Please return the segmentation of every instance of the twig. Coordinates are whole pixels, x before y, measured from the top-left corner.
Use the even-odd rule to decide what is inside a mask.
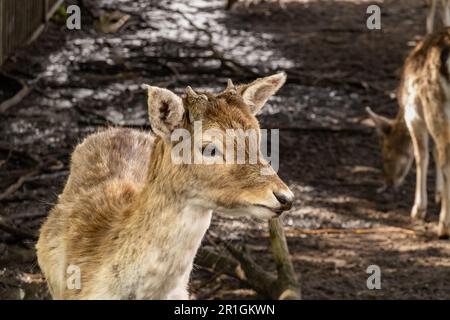
[[[246,277],[245,273],[240,265],[238,261],[223,254],[217,253],[211,248],[207,247],[202,247],[198,252],[196,258],[196,263],[205,268],[213,270],[219,273],[223,273],[236,278],[242,281],[246,281]]]
[[[20,188],[25,182],[29,180],[40,172],[42,170],[39,168],[33,170],[22,176],[14,183],[8,187],[5,191],[0,194],[0,201],[10,196]]]
[[[6,158],[6,159],[0,161],[0,168],[9,161],[10,158],[12,154],[12,150],[10,149],[8,150],[8,154]]]
[[[94,26],[96,30],[105,33],[115,33],[121,29],[128,21],[130,19],[130,15],[124,14],[118,10],[111,12],[107,12],[100,16],[98,20],[94,22]]]
[[[289,235],[296,235],[301,234],[310,235],[333,234],[342,234],[346,233],[355,234],[365,234],[388,233],[401,233],[414,236],[418,234],[416,231],[409,229],[397,227],[384,227],[380,228],[365,228],[345,229],[329,228],[308,230],[304,229],[296,229],[288,232]]]
[[[68,170],[61,170],[63,171],[59,171],[52,173],[48,173],[40,175],[37,175],[28,179],[27,181],[32,181],[48,179],[55,179],[61,177],[65,177],[69,175],[70,171]]]
[[[311,132],[337,133],[355,133],[367,135],[374,133],[370,128],[356,127],[333,127],[317,126],[305,127],[283,126],[278,127],[276,126],[265,126],[261,126],[266,129],[276,129],[288,131]]]
[[[183,12],[179,10],[175,9],[167,8],[163,8],[159,6],[160,9],[176,13],[182,16],[189,24],[192,27],[196,30],[204,34],[208,39],[208,48],[214,53],[209,57],[219,60],[225,66],[235,73],[241,76],[258,76],[258,74],[249,68],[229,58],[225,58],[224,53],[218,49],[214,43],[213,36],[210,31],[197,25]]]
[[[36,241],[38,238],[37,234],[31,231],[26,230],[17,228],[7,223],[3,217],[0,217],[0,230],[1,230],[14,236],[21,239],[30,239]]]
[[[247,283],[256,291],[265,297],[272,299],[278,299],[277,293],[274,294],[274,288],[276,288],[276,283],[277,279],[271,274],[263,270],[261,266],[254,262],[250,256],[245,248],[239,249],[231,245],[227,245],[228,250],[237,261],[239,261],[241,268],[245,274],[245,278]]]
[[[31,180],[34,177],[41,172],[43,168],[56,161],[55,159],[50,159],[43,162],[39,159],[31,155],[27,155],[38,163],[34,169],[23,175],[14,183],[7,188],[4,192],[0,193],[0,201],[1,201],[9,197],[14,193],[20,188],[21,188],[24,183]]]
[[[285,234],[280,219],[277,218],[269,220],[269,231],[273,256],[277,266],[277,277],[266,271],[252,259],[245,247],[238,248],[229,243],[223,244],[231,254],[232,258],[217,253],[213,250],[204,248],[200,249],[196,261],[199,265],[236,278],[259,293],[262,296],[270,299],[291,300],[297,300],[301,299],[300,287],[290,257]],[[211,238],[207,236],[207,240],[215,247],[218,247]]]
[[[14,80],[19,83],[22,87],[23,88],[12,97],[12,98],[8,99],[0,104],[0,113],[3,113],[13,106],[19,103],[28,95],[31,90],[23,81],[10,75],[5,74],[4,72],[0,72],[4,77],[10,78]]]

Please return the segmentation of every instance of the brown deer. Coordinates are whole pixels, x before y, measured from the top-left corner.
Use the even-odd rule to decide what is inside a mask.
[[[220,164],[174,164],[172,151],[176,145],[170,135],[179,128],[194,134],[194,121],[201,121],[205,135],[202,140],[211,142],[205,131],[212,128],[224,133],[226,129],[254,129],[259,134],[259,125],[255,115],[270,97],[284,84],[286,77],[283,73],[255,80],[251,83],[235,87],[230,80],[226,90],[216,95],[209,93],[196,93],[189,86],[183,99],[167,89],[148,86],[148,106],[150,123],[156,135],[133,129],[113,128],[91,135],[78,145],[72,155],[70,173],[66,186],[42,227],[37,245],[38,262],[46,278],[52,297],[56,299],[188,299],[187,287],[195,255],[210,223],[212,210],[233,216],[247,215],[265,219],[276,216],[292,207],[293,194],[274,172],[269,163],[262,158],[255,164],[247,162],[243,164],[226,163]],[[79,286],[67,286],[74,269],[79,269]],[[222,158],[226,151],[218,143],[210,156]],[[261,175],[261,169],[272,170],[271,174]],[[245,152],[251,147],[247,140]],[[257,151],[261,154],[258,144]]]
[[[433,32],[434,28],[434,24],[436,13],[439,8],[439,4],[438,0],[431,0],[430,5],[430,7],[427,16],[426,26],[427,30],[427,34],[431,34]],[[441,19],[443,23],[444,26],[450,26],[450,0],[440,0],[442,8],[441,13]]]
[[[367,109],[377,128],[380,138],[383,156],[385,185],[397,187],[402,183],[410,168],[414,157],[416,162],[416,184],[415,201],[411,215],[413,219],[425,219],[427,204],[427,190],[426,181],[429,159],[429,134],[432,138],[436,147],[434,151],[437,175],[436,184],[436,201],[441,203],[441,208],[438,232],[439,237],[447,239],[450,235],[450,63],[450,27],[427,36],[417,45],[408,56],[404,65],[402,78],[397,94],[398,98],[399,110],[397,117],[393,120],[377,115],[369,108]]]

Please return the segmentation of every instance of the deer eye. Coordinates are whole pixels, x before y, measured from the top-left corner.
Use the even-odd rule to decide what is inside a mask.
[[[215,146],[211,145],[205,145],[201,147],[201,152],[203,156],[210,157],[221,156],[222,154],[219,149]]]

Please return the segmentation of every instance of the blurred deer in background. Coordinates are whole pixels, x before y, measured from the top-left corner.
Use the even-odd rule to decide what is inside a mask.
[[[427,29],[427,34],[431,34],[434,30],[434,24],[437,8],[438,10],[439,4],[439,0],[431,0],[430,5],[429,12],[428,12],[426,25]],[[444,25],[444,26],[449,27],[450,25],[450,0],[440,0],[441,5],[442,7],[441,14],[441,18]]]
[[[226,163],[198,164],[174,163],[172,150],[176,147],[170,136],[177,128],[192,133],[189,138],[196,152],[204,153],[202,144],[197,151],[194,139],[194,122],[202,121],[202,140],[215,146],[208,156],[224,160],[224,146],[206,134],[211,128],[228,135],[228,129],[245,130],[252,129],[259,135],[259,125],[255,115],[270,97],[284,84],[286,77],[283,72],[272,76],[259,79],[249,84],[235,87],[230,80],[227,89],[220,94],[196,93],[189,86],[183,99],[167,89],[148,86],[148,106],[150,122],[156,136],[139,130],[115,128],[91,135],[78,145],[72,155],[70,176],[57,204],[52,210],[42,228],[37,246],[38,262],[45,276],[52,296],[56,299],[188,299],[187,286],[196,252],[204,235],[210,224],[212,210],[231,215],[245,215],[266,219],[279,215],[292,207],[293,194],[262,156],[259,144],[244,141],[245,155],[251,147],[259,153],[258,162],[254,164],[247,161],[243,164]],[[67,288],[68,266],[77,266],[81,272],[80,288]],[[270,174],[262,175],[261,169]]]
[[[439,237],[447,239],[450,235],[450,59],[450,28],[445,28],[438,32],[433,33],[417,44],[405,61],[401,82],[397,94],[399,109],[397,117],[393,120],[377,115],[370,108],[366,109],[374,122],[380,137],[383,157],[385,185],[397,187],[403,182],[411,166],[414,154],[416,165],[416,184],[415,201],[411,216],[415,219],[425,219],[427,207],[427,173],[429,161],[429,134],[435,143],[434,153],[436,166],[436,201],[441,203],[441,208],[438,232]]]

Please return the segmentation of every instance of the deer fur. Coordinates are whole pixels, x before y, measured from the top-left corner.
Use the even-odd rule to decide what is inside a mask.
[[[189,87],[183,99],[167,89],[147,86],[149,117],[154,133],[122,128],[109,128],[88,137],[73,151],[69,178],[62,193],[41,229],[37,248],[38,262],[46,278],[53,299],[188,299],[187,288],[194,258],[203,237],[209,226],[213,210],[230,215],[244,215],[266,219],[278,215],[292,206],[293,194],[277,175],[261,175],[259,168],[271,166],[262,160],[256,164],[173,164],[171,153],[174,144],[169,138],[174,129],[183,128],[192,131],[192,120],[202,120],[203,128],[230,129],[260,129],[255,115],[267,100],[284,84],[286,77],[283,72],[269,77],[259,79],[250,84],[236,87],[230,81],[229,88],[217,95],[208,93],[198,94]],[[67,270],[71,265],[79,268],[81,277],[80,288],[68,288],[69,275]]]
[[[434,151],[437,177],[436,182],[436,201],[441,201],[441,209],[439,222],[438,233],[441,238],[448,238],[450,234],[450,71],[449,57],[450,47],[450,28],[446,28],[428,36],[415,47],[405,61],[402,77],[398,92],[399,111],[394,121],[380,116],[367,109],[376,126],[380,137],[384,166],[385,184],[397,187],[402,183],[409,170],[414,156],[416,164],[416,185],[415,200],[411,215],[415,219],[425,219],[427,206],[427,189],[426,180],[429,161],[429,134],[432,138],[435,146]]]

